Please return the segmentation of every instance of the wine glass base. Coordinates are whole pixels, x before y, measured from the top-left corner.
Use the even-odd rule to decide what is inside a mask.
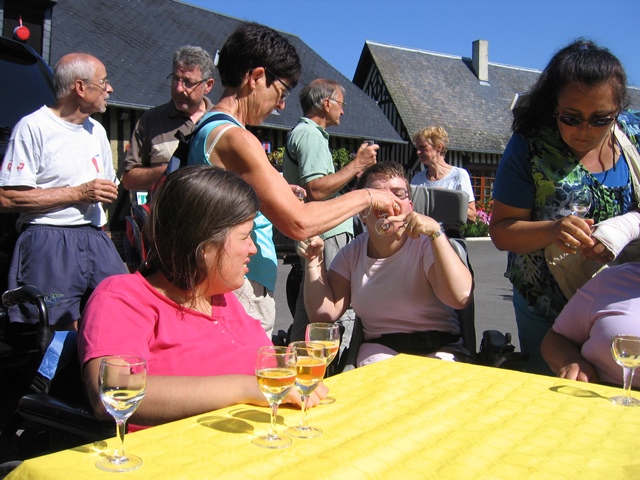
[[[318,403],[321,405],[327,405],[332,404],[336,402],[336,400],[335,398],[331,396],[327,396]]]
[[[314,438],[323,434],[322,430],[316,427],[312,427],[306,426],[308,427],[295,426],[297,427],[289,427],[285,429],[285,433],[293,437],[300,438]]]
[[[618,396],[610,398],[610,399],[612,403],[625,406],[640,406],[640,400],[637,399],[632,397]]]
[[[286,448],[292,444],[292,439],[286,436],[270,435],[263,435],[265,436],[256,437],[251,440],[252,444],[263,448],[276,449]]]
[[[104,471],[111,472],[123,472],[135,470],[141,466],[143,462],[140,457],[133,455],[128,455],[120,460],[113,457],[106,457],[96,462],[96,467]]]

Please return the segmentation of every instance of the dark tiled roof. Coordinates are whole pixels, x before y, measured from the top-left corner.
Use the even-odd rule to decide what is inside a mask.
[[[169,101],[169,84],[165,77],[171,72],[171,60],[176,49],[187,44],[202,46],[214,55],[241,20],[173,0],[59,0],[53,11],[51,57],[52,65],[64,54],[74,51],[85,51],[93,54],[104,62],[115,90],[110,99],[110,104],[124,107],[147,108]],[[291,129],[302,115],[297,96],[304,84],[317,77],[333,78],[345,86],[348,106],[340,126],[331,128],[331,135],[358,138],[373,138],[379,141],[403,142],[374,101],[324,60],[296,36],[283,33],[296,48],[303,64],[303,75],[284,111],[279,115],[272,115],[262,124],[266,127]],[[215,101],[221,96],[222,88],[216,71],[216,83],[209,97]]]
[[[441,124],[450,134],[450,150],[472,151],[502,154],[511,133],[512,114],[510,109],[515,94],[527,92],[538,78],[540,71],[488,62],[488,82],[480,82],[472,69],[472,59],[382,44],[368,41],[365,45],[354,79],[355,84],[363,87],[367,76],[373,66],[377,67],[402,120],[410,135],[429,124]],[[640,89],[629,88],[633,105],[640,107]]]

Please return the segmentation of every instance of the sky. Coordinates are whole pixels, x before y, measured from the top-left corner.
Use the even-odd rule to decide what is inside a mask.
[[[629,85],[640,86],[640,50],[634,20],[630,23],[624,20],[625,16],[635,17],[638,7],[638,0],[340,0],[180,0],[187,3],[239,19],[258,22],[284,32],[294,34],[349,79],[352,78],[366,40],[379,43],[470,58],[472,54],[472,42],[477,39],[488,40],[489,62],[542,70],[556,51],[582,35],[607,48],[620,59],[627,72]]]

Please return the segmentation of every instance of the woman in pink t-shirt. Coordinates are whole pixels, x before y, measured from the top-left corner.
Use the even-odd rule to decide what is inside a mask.
[[[365,342],[359,350],[358,364],[362,365],[385,358],[398,352],[429,355],[448,345],[461,344],[459,323],[454,309],[463,309],[472,298],[472,276],[450,244],[440,225],[432,218],[414,212],[409,195],[409,186],[402,166],[394,162],[374,164],[365,170],[358,181],[358,188],[388,190],[394,194],[401,208],[401,214],[388,219],[392,222],[389,236],[376,233],[375,226],[382,216],[381,212],[369,209],[360,214],[366,228],[365,232],[357,237],[337,254],[327,272],[323,266],[322,241],[316,237],[307,245],[301,243],[301,255],[306,256],[305,304],[310,320],[316,322],[333,322],[340,318],[350,304],[363,323]]]
[[[127,354],[146,358],[148,365],[148,381],[146,395],[131,420],[137,425],[155,425],[240,403],[266,405],[265,399],[258,387],[254,369],[258,347],[271,344],[259,322],[247,315],[232,291],[241,286],[256,248],[250,236],[259,202],[252,188],[236,175],[216,167],[197,166],[183,168],[170,175],[157,193],[146,228],[149,250],[148,260],[141,272],[110,277],[100,284],[91,297],[83,313],[79,335],[79,351],[84,380],[91,403],[97,416],[107,416],[99,396],[98,375],[101,358],[111,355]],[[327,391],[322,386],[309,405],[314,405]],[[286,400],[299,404],[299,395],[292,391]]]

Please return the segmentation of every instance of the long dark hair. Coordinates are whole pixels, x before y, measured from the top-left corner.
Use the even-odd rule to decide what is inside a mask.
[[[259,206],[259,200],[252,188],[237,175],[217,167],[200,165],[182,168],[171,174],[157,192],[148,221],[145,225],[146,237],[150,247],[147,261],[150,267],[159,269],[170,281],[176,287],[185,292],[192,298],[196,287],[206,279],[208,273],[203,254],[205,246],[213,244],[219,249],[217,268],[219,272],[224,244],[230,228],[240,224],[254,217]]]
[[[558,51],[552,58],[527,96],[522,107],[515,110],[512,131],[528,136],[534,135],[544,126],[554,126],[553,118],[557,103],[558,94],[569,84],[581,83],[591,87],[604,83],[609,83],[613,88],[620,111],[628,105],[626,73],[620,61],[608,49],[600,47],[590,40],[580,38]]]

